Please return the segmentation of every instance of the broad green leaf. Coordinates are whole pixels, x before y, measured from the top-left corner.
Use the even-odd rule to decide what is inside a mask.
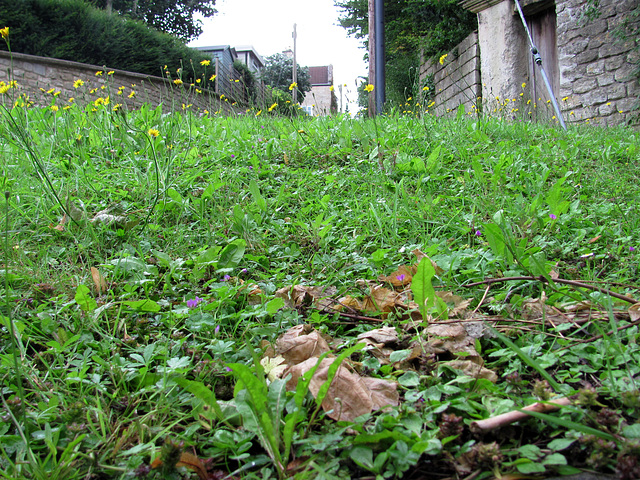
[[[389,359],[391,363],[395,363],[407,359],[410,355],[412,351],[411,349],[404,349],[402,350],[398,350],[391,352],[390,357]]]
[[[632,439],[640,439],[640,423],[636,423],[634,424],[625,426],[622,430],[622,435],[627,438]]]
[[[571,439],[553,439],[546,447],[553,451],[559,451],[563,450],[567,448],[577,440]]]
[[[283,298],[277,297],[269,301],[266,305],[266,310],[267,314],[272,315],[274,315],[279,310],[285,306]]]
[[[429,258],[423,257],[418,266],[416,274],[413,277],[411,284],[411,290],[414,296],[414,299],[418,305],[423,318],[426,319],[429,311],[435,304],[435,291],[432,285],[431,280],[435,274],[435,270]]]
[[[260,191],[259,187],[255,179],[252,179],[249,184],[249,190],[253,196],[254,200],[262,212],[267,211],[267,203],[265,199],[262,195]]]
[[[545,465],[566,465],[567,461],[564,455],[557,453],[553,453],[544,458],[543,462],[541,462]]]
[[[406,372],[398,378],[398,383],[405,387],[414,387],[420,385],[420,379],[418,373],[411,371]]]
[[[155,313],[161,311],[161,306],[153,300],[147,299],[141,299],[143,300],[131,301],[124,301],[123,303],[133,309],[142,312],[148,312]]]
[[[528,461],[530,462],[517,464],[517,468],[520,473],[528,474],[535,473],[544,473],[546,470],[543,464],[531,461]]]
[[[371,448],[362,446],[357,446],[351,450],[348,456],[360,467],[370,471],[374,468],[373,465],[373,453]]]
[[[227,245],[220,254],[217,266],[218,269],[231,268],[236,268],[241,261],[244,254],[246,244],[244,240],[240,239],[237,239]]]
[[[93,311],[97,306],[97,302],[92,298],[90,294],[90,290],[87,286],[83,285],[79,285],[76,290],[76,293],[74,298],[76,302],[80,307],[84,311]]]

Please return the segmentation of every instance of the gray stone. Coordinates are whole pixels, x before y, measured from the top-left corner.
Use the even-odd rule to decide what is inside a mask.
[[[599,19],[591,23],[589,23],[581,29],[582,35],[588,38],[593,37],[599,34],[606,32],[608,27],[608,21],[604,19]]]
[[[610,102],[606,102],[608,103],[601,105],[598,109],[598,111],[601,116],[605,116],[610,115],[616,112],[618,112],[617,111],[615,103]]]
[[[635,77],[635,68],[631,64],[625,63],[619,68],[615,72],[614,77],[616,81],[620,82],[624,82],[629,80]]]
[[[618,100],[627,97],[627,85],[620,83],[614,83],[606,88],[609,100]]]
[[[582,97],[584,106],[594,106],[605,103],[608,99],[607,93],[602,89],[596,89],[585,93]]]
[[[598,59],[599,55],[598,50],[588,50],[580,54],[576,55],[575,59],[576,63],[583,64],[590,63]]]
[[[574,55],[579,53],[585,51],[585,50],[589,44],[589,39],[588,39],[581,36],[564,46],[563,51],[565,53]]]
[[[616,70],[621,67],[624,62],[625,61],[624,56],[617,56],[615,57],[610,57],[605,59],[605,69],[608,71],[612,71]]]
[[[585,93],[592,90],[597,87],[597,81],[592,78],[582,78],[575,81],[572,86],[573,88],[573,92],[578,94]]]
[[[603,73],[597,77],[597,81],[599,86],[601,87],[609,85],[613,83],[614,81],[614,75],[610,73]]]
[[[605,66],[604,64],[604,60],[599,60],[595,62],[588,65],[587,64],[586,71],[587,75],[599,75],[603,73],[604,73]]]
[[[612,475],[586,472],[568,476],[547,478],[546,480],[616,480],[616,476]]]
[[[606,43],[600,47],[599,52],[600,57],[604,58],[615,55],[619,55],[627,52],[631,50],[634,46],[633,41],[621,42],[610,41]]]

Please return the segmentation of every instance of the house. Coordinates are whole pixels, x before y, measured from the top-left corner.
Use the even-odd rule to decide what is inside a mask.
[[[301,106],[309,115],[316,116],[324,116],[337,112],[337,98],[334,91],[333,82],[333,64],[326,66],[313,66],[309,67],[311,91],[306,94]]]
[[[635,71],[639,57],[635,38],[622,38],[616,33],[626,21],[636,25],[640,18],[633,15],[639,0],[599,0],[597,10],[589,11],[590,2],[579,0],[519,0],[533,41],[539,53],[539,58],[532,54],[529,38],[513,0],[464,0],[460,5],[478,15],[478,31],[447,55],[441,66],[437,60],[428,61],[421,71],[421,79],[432,78],[436,104],[446,105],[445,111],[453,110],[461,103],[467,105],[480,95],[482,99],[481,107],[486,114],[498,111],[517,117],[553,120],[555,113],[549,93],[536,59],[540,61],[566,124],[585,123],[604,125],[621,125],[631,122],[637,114],[640,85]],[[468,73],[473,76],[465,84],[457,83],[450,90],[447,78],[455,78],[449,73],[458,73],[461,77]],[[449,101],[462,91],[467,101]],[[471,91],[464,89],[473,83]]]
[[[258,77],[261,71],[265,65],[264,59],[260,56],[253,46],[236,46],[235,49],[237,55],[237,59],[241,61],[248,66],[251,71]]]

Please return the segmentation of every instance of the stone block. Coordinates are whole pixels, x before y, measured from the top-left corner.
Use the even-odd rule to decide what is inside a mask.
[[[616,106],[614,102],[608,102],[598,107],[598,113],[602,116],[607,116],[617,112]]]
[[[579,64],[587,64],[592,62],[600,58],[598,50],[587,50],[575,56],[575,62]]]
[[[589,39],[582,36],[580,36],[573,41],[569,43],[563,47],[562,51],[567,54],[574,55],[585,51],[589,44]]]
[[[613,71],[618,69],[623,65],[625,61],[625,57],[622,55],[618,55],[618,56],[606,58],[605,61],[605,70],[608,71]]]
[[[584,77],[586,78],[581,78],[573,82],[572,87],[573,92],[579,94],[585,93],[591,91],[597,87],[597,83],[596,79],[592,78]]]
[[[599,86],[602,87],[609,85],[613,83],[614,83],[614,75],[611,73],[605,73],[598,75],[597,80]]]
[[[591,38],[603,33],[606,33],[608,28],[608,22],[610,21],[600,18],[592,22],[588,23],[583,27],[580,30],[583,36],[587,38]]]
[[[622,54],[630,51],[634,46],[634,42],[630,40],[625,42],[618,42],[613,40],[607,42],[600,47],[598,51],[600,57],[603,58]]]
[[[622,83],[615,83],[606,87],[607,94],[609,100],[619,100],[627,97],[627,88],[626,84]]]
[[[599,60],[597,61],[589,64],[586,68],[586,73],[591,76],[603,74],[605,70],[605,67],[604,60]]]
[[[607,40],[608,42],[608,36],[605,32],[605,34],[602,34],[596,35],[590,38],[588,46],[589,51],[590,50],[599,49]]]
[[[635,70],[634,66],[628,63],[624,63],[621,67],[616,70],[614,74],[614,79],[619,82],[625,82],[635,78]]]
[[[596,89],[587,92],[582,95],[582,102],[584,106],[594,106],[602,104],[608,101],[608,96],[606,92],[602,89]]]

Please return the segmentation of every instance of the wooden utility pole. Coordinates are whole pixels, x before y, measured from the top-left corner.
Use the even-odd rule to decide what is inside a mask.
[[[294,22],[293,29],[293,35],[292,33],[293,41],[293,70],[292,74],[293,84],[297,84],[297,71],[296,50],[296,42],[297,38],[296,25]],[[297,102],[297,85],[292,89],[292,97],[294,106]]]

